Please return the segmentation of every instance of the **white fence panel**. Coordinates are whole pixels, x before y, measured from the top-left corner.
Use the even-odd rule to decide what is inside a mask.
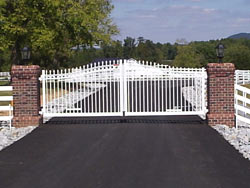
[[[250,126],[250,89],[249,89],[244,85],[249,85],[250,83],[250,71],[248,70],[236,70],[235,75],[235,109],[236,123],[236,127],[240,126],[238,125],[240,124],[246,126]]]
[[[5,121],[10,124],[9,125],[11,128],[11,121],[13,117],[13,108],[10,103],[8,106],[0,106],[0,111],[5,112],[9,113],[7,114],[9,115],[0,116],[0,121]],[[9,102],[13,101],[13,96],[0,96],[0,101],[2,102],[4,101]],[[13,90],[12,86],[0,86],[0,92],[5,91],[11,91]]]
[[[250,84],[250,70],[236,70],[235,73],[235,80],[236,84],[242,85],[246,84]]]
[[[0,81],[2,80],[6,81],[4,80],[10,80],[10,73],[8,72],[0,72]]]
[[[8,72],[0,72],[0,77],[10,77],[10,73]]]

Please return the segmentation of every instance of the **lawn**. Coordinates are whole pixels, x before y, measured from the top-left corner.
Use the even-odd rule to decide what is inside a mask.
[[[246,87],[250,89],[250,84],[246,84],[248,85],[244,85],[242,86]]]
[[[4,81],[0,80],[0,86],[6,86],[10,85],[10,82],[8,81]]]
[[[245,87],[249,89],[250,89],[250,84],[245,84],[247,85],[242,85]],[[250,94],[247,94],[246,97],[250,99]],[[242,95],[241,96],[243,95],[242,92],[238,94]]]

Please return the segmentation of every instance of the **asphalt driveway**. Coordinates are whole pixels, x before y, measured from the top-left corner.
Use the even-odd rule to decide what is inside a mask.
[[[245,159],[214,130],[203,123],[196,117],[141,117],[137,118],[129,118],[123,122],[116,118],[83,119],[79,118],[69,119],[55,119],[51,123],[40,127],[24,138],[0,152],[0,188],[7,188],[250,188],[250,162]]]

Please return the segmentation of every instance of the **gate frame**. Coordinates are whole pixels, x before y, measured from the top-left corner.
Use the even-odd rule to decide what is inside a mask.
[[[80,82],[89,82],[97,81],[92,78],[95,73],[91,75],[91,71],[98,71],[98,66],[108,66],[102,70],[111,69],[115,71],[114,66],[119,66],[118,70],[120,70],[120,77],[114,78],[113,79],[119,79],[120,92],[119,108],[119,112],[87,113],[83,112],[79,113],[54,113],[52,112],[48,113],[44,107],[41,113],[46,117],[82,117],[105,116],[140,116],[149,115],[153,116],[162,115],[200,115],[204,120],[207,112],[206,103],[206,82],[207,76],[205,68],[198,69],[192,68],[179,68],[171,67],[167,65],[161,65],[154,63],[154,64],[142,61],[136,61],[132,59],[128,60],[121,60],[115,61],[118,65],[111,62],[90,64],[85,67],[82,67],[74,69],[61,71],[47,71],[43,70],[40,79],[42,81],[43,93],[43,104],[47,104],[46,101],[46,80],[58,78],[60,74],[64,74],[64,79],[68,78],[70,74],[71,75],[78,72],[80,73],[89,74],[90,78],[80,78]],[[195,82],[195,78],[200,78],[201,90],[201,98],[200,111],[187,111],[187,110],[179,112],[172,109],[168,111],[161,112],[157,111],[153,112],[152,110],[148,112],[130,112],[128,109],[128,83],[130,78],[128,75],[129,70],[127,66],[130,63],[136,63],[135,65],[148,68],[155,69],[154,71],[165,71],[172,72],[172,80],[179,81],[185,81],[185,79],[194,79],[191,81]],[[158,84],[161,76],[150,73],[150,78],[147,74],[147,79],[158,79]],[[110,79],[112,79],[112,74],[111,70],[105,74],[106,77],[109,73]],[[52,85],[56,86],[55,79],[53,83],[49,82],[47,85],[50,84],[50,90]],[[138,78],[133,75],[133,79],[137,82]],[[166,75],[162,73],[161,78],[162,76],[163,80]],[[139,82],[146,80],[139,78]],[[99,81],[101,82],[108,83],[108,81]],[[187,74],[187,77],[183,76],[183,74]],[[70,89],[70,80],[68,88]],[[167,80],[171,80],[171,77],[167,79]],[[154,80],[154,84],[155,84],[157,80]],[[111,80],[109,84],[113,82]],[[61,85],[58,82],[57,85]],[[74,89],[73,91],[73,97],[74,95]],[[86,80],[90,79],[90,81]]]

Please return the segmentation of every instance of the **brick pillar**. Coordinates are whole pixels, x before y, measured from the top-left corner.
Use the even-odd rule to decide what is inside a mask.
[[[11,70],[11,75],[13,90],[13,108],[14,106],[13,113],[14,117],[13,118],[13,125],[14,127],[37,126],[41,124],[42,122],[42,117],[39,113],[40,109],[40,85],[39,76],[41,75],[41,71],[39,66],[35,65],[28,66],[24,66],[14,65]]]
[[[219,124],[223,124],[231,127],[235,126],[234,102],[234,78],[235,68],[234,64],[230,63],[210,63],[207,65],[208,79],[208,109],[209,111],[207,115],[208,123],[211,127],[212,126]]]

